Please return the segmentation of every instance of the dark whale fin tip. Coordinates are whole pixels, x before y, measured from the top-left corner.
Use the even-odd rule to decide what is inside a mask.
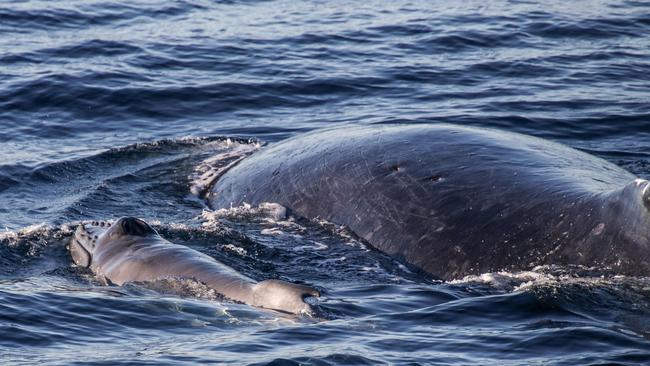
[[[154,229],[147,223],[143,220],[138,218],[132,217],[124,217],[118,220],[119,224],[122,230],[123,234],[127,235],[140,236],[145,236],[156,233]]]

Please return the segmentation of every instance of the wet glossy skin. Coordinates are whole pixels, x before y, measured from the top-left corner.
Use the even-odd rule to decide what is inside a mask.
[[[435,125],[385,126],[363,126],[324,130],[296,137],[265,149],[244,160],[217,180],[208,197],[213,209],[244,203],[277,202],[305,217],[320,217],[349,227],[374,246],[440,278],[449,279],[491,271],[525,269],[544,264],[568,264],[609,267],[618,273],[650,275],[650,220],[648,214],[648,183],[604,160],[556,143],[528,136],[504,131],[441,124]]]
[[[77,265],[90,267],[97,275],[117,285],[137,281],[151,281],[167,278],[192,278],[204,283],[229,299],[255,306],[295,313],[309,312],[312,308],[302,300],[309,296],[319,296],[318,291],[307,286],[293,284],[277,280],[266,280],[258,283],[210,257],[188,247],[171,243],[163,238],[143,220],[125,216],[112,224],[101,222],[80,226],[71,240],[69,248],[74,261]]]

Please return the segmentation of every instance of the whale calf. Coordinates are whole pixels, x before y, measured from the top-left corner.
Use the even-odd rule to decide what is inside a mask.
[[[119,285],[129,282],[151,281],[168,278],[191,278],[202,282],[228,299],[258,307],[288,312],[297,314],[311,312],[311,306],[303,301],[306,297],[319,297],[318,291],[310,287],[272,279],[257,282],[220,263],[208,256],[186,246],[174,244],[162,238],[151,226],[141,219],[130,217],[123,217],[111,224],[100,222],[79,226],[70,241],[69,248],[73,260],[78,266],[89,267],[96,275],[113,283]]]
[[[539,265],[574,265],[604,268],[626,275],[650,275],[650,191],[648,182],[602,159],[557,143],[512,132],[447,124],[424,125],[375,125],[325,129],[297,136],[262,149],[230,168],[213,183],[206,197],[213,209],[266,202],[279,203],[300,216],[325,219],[348,227],[374,247],[440,279],[454,279],[469,275],[505,270],[527,270]]]

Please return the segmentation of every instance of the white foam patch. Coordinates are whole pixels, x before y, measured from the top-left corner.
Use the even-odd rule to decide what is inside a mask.
[[[262,211],[272,219],[276,221],[280,221],[287,218],[287,211],[286,207],[276,203],[263,202],[258,206]]]
[[[198,165],[194,169],[193,173],[189,176],[190,184],[190,190],[192,194],[199,197],[204,195],[218,178],[229,169],[238,163],[244,158],[253,153],[261,148],[262,144],[251,140],[247,143],[227,139],[219,145],[216,145],[217,149],[212,157],[204,160]]]
[[[544,280],[550,275],[538,272],[532,271],[525,271],[512,273],[510,272],[502,272],[486,273],[478,275],[474,275],[466,276],[462,279],[449,281],[449,283],[454,284],[481,283],[487,284],[497,289],[509,291],[513,291],[525,284]]]
[[[558,270],[563,267],[545,266],[539,266],[529,271],[509,272],[504,271],[477,275],[467,276],[462,279],[449,281],[452,284],[462,284],[481,283],[489,285],[497,289],[510,292],[525,291],[529,291],[541,288],[555,288],[576,285],[587,287],[610,285],[620,282],[628,277],[620,275],[611,276],[599,275],[599,271],[593,268],[581,268],[570,270]]]
[[[278,228],[268,228],[261,230],[260,234],[261,233],[263,235],[269,235],[276,236],[283,235],[284,233],[283,231]]]
[[[296,252],[305,251],[319,251],[326,250],[330,247],[329,246],[321,242],[317,241],[312,241],[312,245],[307,245],[297,246],[293,248],[293,251],[298,251]]]
[[[287,208],[277,203],[264,202],[256,206],[246,203],[239,206],[228,208],[224,208],[216,210],[204,209],[198,219],[204,222],[201,224],[206,228],[210,228],[218,224],[221,219],[230,220],[249,220],[253,218],[261,219],[268,224],[272,224],[274,227],[268,227],[261,230],[260,234],[264,235],[273,236],[290,235],[299,238],[304,237],[300,234],[308,229],[297,223],[294,217],[288,216]],[[352,247],[369,251],[370,249],[361,241],[357,237],[350,229],[343,225],[335,224],[323,219],[318,218],[311,220],[313,223],[324,228],[340,239],[343,244]],[[323,250],[328,248],[321,243],[308,246],[314,250]]]
[[[4,245],[8,247],[22,247],[27,249],[25,253],[27,257],[38,257],[42,249],[53,243],[63,239],[65,240],[74,233],[77,225],[64,225],[59,228],[43,223],[39,223],[15,230],[6,230],[0,233],[0,245]]]
[[[138,142],[121,147],[112,148],[107,151],[131,151],[135,150],[139,151],[144,150],[149,150],[172,145],[184,144],[186,145],[203,146],[218,147],[227,146],[228,142],[226,139],[220,138],[215,139],[208,137],[200,137],[188,135],[171,139],[164,139],[152,141]]]
[[[54,227],[43,223],[28,226],[14,231],[7,229],[6,228],[4,232],[0,232],[0,241],[6,241],[10,244],[17,242],[20,238],[29,236],[40,235],[46,235],[52,231]]]
[[[80,221],[74,221],[62,224],[58,227],[43,223],[35,224],[15,230],[4,229],[6,230],[0,233],[0,241],[6,241],[10,243],[26,238],[56,236],[66,236],[73,235],[79,225],[83,225],[90,229],[99,221],[87,220],[82,220]],[[110,225],[115,221],[111,220],[102,220],[105,223]]]
[[[257,206],[253,206],[247,203],[240,206],[215,210],[204,210],[200,217],[203,220],[208,223],[214,221],[224,218],[226,219],[230,218],[237,219],[255,217],[259,217],[267,219],[267,221],[275,223],[281,223],[286,226],[291,224],[288,222],[284,222],[287,218],[287,209],[282,205],[275,203],[264,202]]]
[[[226,245],[221,245],[221,249],[223,250],[232,252],[237,254],[243,257],[248,255],[248,252],[243,248],[236,246],[232,244],[224,244]]]
[[[144,220],[147,222],[151,225],[157,227],[161,227],[175,231],[188,232],[192,231],[194,229],[192,226],[182,223],[176,223],[170,222],[172,223],[161,222],[160,220],[154,219],[156,220]]]
[[[339,263],[344,262],[348,259],[347,258],[346,256],[341,256],[337,258],[330,258],[320,261],[321,264],[325,265],[333,263]]]
[[[363,249],[367,251],[371,250],[359,240],[352,230],[347,227],[343,225],[338,225],[323,219],[318,218],[311,221],[329,230],[339,237],[345,240],[344,244],[353,247]]]

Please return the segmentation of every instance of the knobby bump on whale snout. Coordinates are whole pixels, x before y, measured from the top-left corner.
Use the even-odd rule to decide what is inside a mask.
[[[103,234],[107,229],[111,227],[111,223],[106,221],[93,221],[91,222],[83,223],[79,224],[74,234],[69,243],[68,247],[75,265],[83,267],[89,267],[91,264],[94,252],[99,236]]]

